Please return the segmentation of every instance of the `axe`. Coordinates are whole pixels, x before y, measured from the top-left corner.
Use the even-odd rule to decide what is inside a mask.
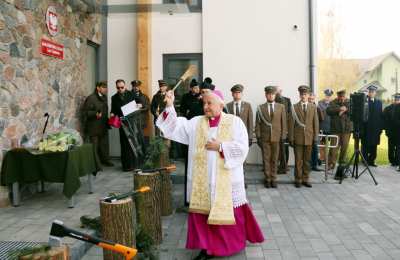
[[[180,78],[180,79],[177,83],[173,88],[172,91],[176,91],[174,90],[183,82],[190,77],[191,77],[196,74],[197,70],[197,67],[194,65],[190,65],[188,69],[185,72]]]
[[[137,249],[132,248],[119,244],[101,239],[78,231],[74,230],[63,225],[63,222],[58,220],[54,220],[52,224],[50,233],[49,242],[50,246],[61,246],[61,238],[65,237],[69,237],[93,244],[102,248],[123,254],[126,260],[131,260],[137,253]]]
[[[140,189],[132,191],[122,194],[118,195],[114,195],[103,198],[102,200],[105,202],[111,203],[115,201],[120,200],[125,198],[134,196],[137,194],[147,192],[151,190],[149,186],[144,186],[140,188]]]
[[[170,173],[176,170],[176,165],[174,164],[170,165],[165,167],[149,169],[135,169],[134,172],[137,173],[141,172],[144,173],[160,171],[168,171],[166,172]]]

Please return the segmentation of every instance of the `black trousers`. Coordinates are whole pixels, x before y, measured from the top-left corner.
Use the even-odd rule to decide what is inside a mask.
[[[388,140],[388,157],[389,161],[393,166],[397,166],[398,164],[398,150],[399,146],[396,143],[397,139],[396,141],[394,137],[390,137],[389,135]]]
[[[122,168],[124,171],[133,170],[137,164],[137,158],[135,158],[134,154],[124,131],[121,126],[119,130],[120,139],[121,153],[121,158]]]
[[[362,145],[361,148],[362,155],[363,155],[368,164],[374,164],[377,156],[377,145]]]

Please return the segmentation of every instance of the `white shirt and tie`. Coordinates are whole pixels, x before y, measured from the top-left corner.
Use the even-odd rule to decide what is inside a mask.
[[[236,116],[240,116],[241,106],[241,102],[242,104],[241,100],[237,101],[234,101],[233,108],[234,111],[233,111]]]
[[[272,116],[274,112],[275,102],[267,102],[268,106],[268,113],[270,117]]]
[[[306,113],[308,104],[308,102],[301,102],[301,107],[304,113]]]

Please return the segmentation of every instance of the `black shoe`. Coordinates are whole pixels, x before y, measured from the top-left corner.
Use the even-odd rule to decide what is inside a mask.
[[[212,259],[213,257],[214,256],[208,255],[206,250],[201,250],[198,256],[197,256],[192,260],[203,260]]]
[[[319,172],[323,171],[323,170],[317,167],[313,167],[312,170],[313,171],[315,171]]]
[[[274,181],[271,182],[271,187],[273,188],[277,188],[277,183]]]
[[[134,170],[134,168],[131,168],[127,169],[123,169],[123,172],[130,172]]]
[[[302,185],[308,188],[311,188],[313,186],[308,182],[303,182]]]
[[[297,188],[301,188],[301,184],[299,183],[295,183],[295,187]]]
[[[372,167],[379,167],[374,163],[369,163],[368,165]]]
[[[112,167],[115,165],[113,163],[109,161],[104,161],[106,162],[102,162],[101,164],[108,167]]]
[[[265,181],[264,184],[265,188],[271,188],[271,183],[269,181]]]

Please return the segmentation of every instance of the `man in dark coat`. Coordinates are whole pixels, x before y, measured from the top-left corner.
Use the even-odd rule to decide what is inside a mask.
[[[84,130],[85,134],[93,145],[95,151],[95,155],[97,162],[102,164],[106,166],[113,166],[109,159],[108,132],[107,122],[108,118],[107,90],[107,82],[98,82],[94,93],[87,97],[85,101],[83,106],[84,126]]]
[[[397,144],[400,138],[399,135],[398,127],[396,124],[397,121],[396,116],[400,116],[395,114],[395,109],[397,105],[400,104],[400,93],[397,93],[393,95],[394,98],[393,103],[386,107],[383,111],[383,115],[385,132],[388,138],[388,157],[389,161],[392,166],[398,166],[398,159],[397,154],[398,156],[399,151],[397,151]]]
[[[367,162],[369,166],[377,167],[375,161],[377,154],[377,146],[380,142],[380,137],[383,127],[382,102],[375,97],[376,93],[377,87],[373,85],[368,87],[368,118],[362,125],[360,134],[362,147],[361,146],[362,153]]]
[[[166,106],[166,102],[164,101],[166,92],[167,92],[168,88],[168,87],[167,83],[163,80],[158,80],[159,87],[159,91],[153,96],[151,103],[151,112],[154,118],[154,126],[156,121],[156,120],[161,112],[164,111],[164,110]],[[158,129],[156,126],[156,135],[160,134]]]
[[[340,148],[339,162],[339,166],[342,166],[346,164],[346,155],[349,142],[351,134],[353,130],[353,124],[350,118],[349,110],[350,108],[350,100],[345,97],[346,92],[345,89],[337,91],[337,98],[330,102],[329,106],[327,107],[326,112],[330,117],[330,134],[338,136],[338,146],[335,148],[331,148],[328,161],[328,168],[332,169],[336,166],[337,153]],[[338,174],[334,179],[339,179],[340,177]]]
[[[148,112],[150,108],[150,101],[147,95],[144,94],[140,89],[140,87],[142,83],[140,80],[135,80],[131,82],[133,96],[136,103],[141,110],[141,116],[139,124],[140,129],[143,135],[143,132],[147,125],[148,116]]]
[[[320,130],[323,134],[328,135],[330,134],[330,126],[331,122],[330,121],[330,117],[327,113],[327,109],[331,101],[333,93],[334,93],[332,89],[328,88],[324,90],[324,99],[320,100],[318,103],[318,107],[321,113]],[[325,160],[325,148],[321,147],[319,150],[321,160]],[[325,144],[325,139],[321,140],[321,144]]]
[[[284,144],[288,141],[286,140],[281,140],[280,142],[279,157],[278,162],[279,160],[278,169],[278,174],[286,174],[286,173],[288,169],[287,164],[288,166],[289,152],[289,147]],[[286,117],[288,121],[291,111],[291,106],[292,106],[290,98],[283,96],[282,95],[282,91],[281,87],[278,86],[276,87],[277,91],[275,101],[276,102],[284,105],[286,113]]]
[[[202,101],[200,95],[200,90],[198,82],[194,79],[190,82],[190,88],[189,92],[184,94],[181,99],[180,106],[180,111],[185,118],[190,119],[194,117],[199,115],[203,115],[203,106]]]
[[[119,78],[116,82],[117,93],[111,97],[111,116],[115,115],[120,117],[124,116],[122,112],[121,107],[133,101],[134,100],[134,96],[132,92],[127,90],[125,85],[125,81]],[[127,137],[122,127],[119,129],[121,152],[121,159],[122,167],[123,171],[130,171],[134,169],[137,163],[137,158],[135,158],[134,154],[130,145]]]

